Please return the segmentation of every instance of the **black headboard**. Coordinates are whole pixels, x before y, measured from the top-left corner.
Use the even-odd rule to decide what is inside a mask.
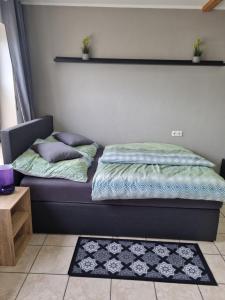
[[[14,127],[7,129],[1,131],[1,137],[3,157],[4,163],[7,164],[11,163],[21,154],[31,146],[34,141],[38,138],[45,138],[50,135],[53,131],[53,116],[46,116],[44,117],[20,124]]]

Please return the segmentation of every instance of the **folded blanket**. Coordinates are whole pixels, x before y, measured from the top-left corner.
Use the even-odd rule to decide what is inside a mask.
[[[165,144],[152,144],[147,143],[143,144],[136,144],[114,145],[106,147],[103,155],[100,161],[92,183],[92,200],[123,199],[144,199],[163,198],[167,199],[171,198],[199,200],[208,200],[225,201],[225,181],[212,168],[214,164],[186,149],[180,146]]]
[[[191,199],[225,201],[225,181],[211,168],[200,166],[180,166],[158,165],[136,164],[118,164],[112,163],[108,164],[104,163],[99,163],[98,167],[93,180],[92,189],[92,199],[95,200],[122,199],[149,199],[164,198]]]
[[[131,163],[170,165],[186,165],[199,166],[214,167],[213,163],[185,148],[181,146],[169,144],[149,143],[132,143],[128,144],[122,144],[106,146],[102,158],[99,160],[104,163],[124,163],[133,164]]]

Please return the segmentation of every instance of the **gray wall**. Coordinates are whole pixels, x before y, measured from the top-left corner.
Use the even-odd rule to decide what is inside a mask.
[[[200,35],[205,41],[205,59],[225,59],[225,12],[216,12],[205,14],[198,11],[135,9],[57,7],[25,6],[25,14],[29,38],[32,65],[34,96],[38,115],[49,113],[55,116],[57,129],[62,129],[86,135],[100,143],[110,143],[140,141],[154,141],[175,143],[184,145],[218,163],[225,157],[225,67],[150,66],[118,65],[87,65],[54,63],[53,58],[58,55],[67,56],[80,56],[81,41],[84,35],[93,34],[93,56],[100,57],[150,58],[161,58],[182,59],[191,58],[193,40]],[[171,131],[175,129],[183,130],[184,136],[180,138],[171,137]]]

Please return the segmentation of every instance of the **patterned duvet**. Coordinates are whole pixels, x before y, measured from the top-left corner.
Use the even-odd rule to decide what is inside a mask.
[[[106,147],[102,157],[99,162],[98,167],[93,180],[92,195],[92,200],[123,199],[173,198],[225,201],[225,181],[213,169],[213,164],[205,159],[182,147],[168,144],[148,144],[135,144],[115,145]]]

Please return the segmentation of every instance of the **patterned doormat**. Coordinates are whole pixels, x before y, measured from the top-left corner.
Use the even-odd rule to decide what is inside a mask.
[[[116,239],[84,237],[86,238],[79,238],[76,247],[71,263],[69,271],[69,276],[103,278],[124,279],[179,283],[196,284],[205,285],[217,285],[213,275],[209,268],[203,255],[198,245],[190,243],[159,242],[153,241]]]

